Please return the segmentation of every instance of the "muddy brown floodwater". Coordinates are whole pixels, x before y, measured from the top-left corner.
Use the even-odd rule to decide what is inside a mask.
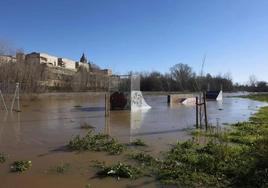
[[[159,187],[158,183],[151,178],[142,178],[135,180],[122,179],[119,181],[113,178],[99,179],[95,177],[95,170],[90,165],[92,160],[106,161],[108,164],[126,160],[123,156],[112,156],[102,152],[84,152],[80,153],[67,151],[63,149],[66,145],[72,136],[79,134],[84,135],[87,131],[79,128],[81,123],[88,123],[96,128],[96,131],[108,134],[116,138],[123,143],[128,143],[137,138],[141,138],[149,145],[148,149],[153,155],[157,155],[161,151],[165,151],[170,145],[178,140],[185,140],[191,137],[186,129],[192,128],[195,120],[195,110],[194,106],[189,106],[177,105],[172,107],[167,105],[166,100],[166,96],[145,96],[145,99],[152,108],[146,111],[128,112],[130,111],[113,111],[108,118],[104,118],[104,94],[84,93],[83,94],[49,95],[30,102],[22,101],[22,112],[18,113],[15,112],[11,113],[0,112],[0,152],[8,153],[9,157],[6,163],[0,165],[0,188],[57,188],[61,187],[68,188],[84,188],[88,183],[93,187]],[[233,98],[224,98],[223,102],[208,101],[208,106],[209,122],[213,124],[224,124],[247,120],[251,114],[255,113],[260,107],[267,104],[247,99]],[[16,160],[31,160],[33,164],[31,170],[20,174],[10,173],[10,164]],[[51,170],[55,166],[64,163],[70,163],[70,170],[65,174],[57,174]]]

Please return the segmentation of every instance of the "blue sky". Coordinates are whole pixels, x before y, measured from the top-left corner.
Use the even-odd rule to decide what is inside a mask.
[[[83,52],[95,63],[103,68],[112,68],[115,73],[123,74],[129,71],[154,71],[167,72],[172,65],[179,63],[189,64],[196,72],[200,72],[203,55],[207,55],[204,71],[214,75],[230,72],[234,81],[243,83],[248,80],[249,75],[255,74],[258,80],[268,80],[268,0],[262,0],[75,0],[22,0],[1,0],[0,7],[0,39],[9,40],[14,46],[22,48],[27,52],[37,51],[68,58],[78,60]]]

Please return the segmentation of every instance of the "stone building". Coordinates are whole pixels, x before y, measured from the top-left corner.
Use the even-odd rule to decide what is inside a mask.
[[[58,57],[50,55],[44,53],[40,53],[34,52],[33,53],[27,54],[25,57],[25,61],[31,63],[35,63],[44,64],[48,66],[58,66]]]
[[[76,68],[78,69],[80,67],[86,68],[88,70],[91,68],[90,63],[89,61],[88,63],[88,61],[84,53],[83,52],[81,59],[80,57],[80,61],[78,62],[76,62]]]
[[[80,59],[80,61],[74,61],[66,58],[58,57],[44,53],[33,52],[28,54],[20,53],[20,52],[15,55],[17,56],[5,55],[0,55],[0,63],[6,62],[7,63],[12,62],[16,62],[21,63],[19,62],[35,63],[47,65],[48,67],[61,70],[61,72],[66,72],[68,69],[72,72],[77,72],[81,66],[82,67],[86,69],[86,70],[92,74],[107,76],[111,76],[112,74],[112,70],[110,69],[102,69],[96,68],[92,65],[90,63],[86,57],[84,53],[82,55]],[[65,68],[66,71],[64,71]]]
[[[112,70],[110,69],[102,69],[101,72],[106,75],[108,76],[112,76]]]
[[[0,55],[0,63],[7,63],[12,62],[12,63],[16,62],[16,57],[9,55]]]
[[[75,70],[76,68],[76,62],[72,60],[65,58],[58,58],[58,66],[61,67],[68,69]]]

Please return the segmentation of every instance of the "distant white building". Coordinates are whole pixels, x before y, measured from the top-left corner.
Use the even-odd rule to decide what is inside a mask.
[[[72,60],[64,58],[58,58],[58,66],[68,69],[70,69],[75,70],[76,68],[76,62]]]
[[[76,62],[72,60],[65,58],[61,58],[44,53],[40,53],[35,52],[28,54],[25,57],[25,61],[30,63],[34,63],[45,64],[48,66],[51,66],[60,67],[73,70],[77,69],[81,66],[85,67],[85,68],[89,69],[89,64],[88,64],[84,54],[83,55],[80,60],[81,61],[82,59],[82,62]]]
[[[10,55],[0,55],[0,63],[7,63],[12,62],[16,62],[16,58]]]
[[[58,66],[58,57],[49,55],[44,53],[40,53],[34,52],[33,53],[27,54],[25,57],[25,61],[30,63],[34,63],[45,64],[48,66]]]

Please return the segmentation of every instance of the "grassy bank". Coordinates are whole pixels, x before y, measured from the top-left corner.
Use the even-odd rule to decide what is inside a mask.
[[[268,102],[268,94],[251,94],[253,95],[240,96],[238,97],[244,98],[248,98],[254,100],[266,102]]]
[[[180,187],[268,187],[268,107],[264,107],[247,122],[239,123],[230,126],[233,128],[228,132],[216,133],[198,132],[192,141],[182,142],[175,144],[171,150],[167,152],[166,156],[163,161],[163,165],[161,165],[157,171],[159,180],[166,184],[174,184]],[[203,144],[200,144],[198,137],[208,138],[208,141]]]
[[[179,142],[173,145],[170,150],[162,154],[159,158],[155,158],[145,153],[136,153],[131,155],[130,158],[138,163],[140,169],[142,169],[143,173],[154,177],[163,184],[174,185],[178,187],[268,187],[268,107],[262,107],[258,113],[251,117],[248,122],[239,123],[231,125],[231,131],[214,134],[210,134],[206,132],[200,132],[193,137],[193,139],[185,142]],[[248,96],[248,98],[264,101],[268,101],[268,95]],[[206,142],[200,143],[200,137],[206,138]]]
[[[217,133],[198,132],[201,134],[195,134],[194,140],[180,143],[173,146],[171,150],[166,153],[160,166],[156,165],[157,166],[156,170],[158,179],[165,184],[173,184],[184,187],[268,187],[268,107],[263,107],[253,116],[252,116],[248,122],[244,122],[231,125],[232,129],[228,132]],[[256,95],[244,96],[248,98],[261,101],[268,101],[268,94],[264,95]],[[204,144],[200,144],[197,140],[198,137],[205,137],[210,140]]]
[[[169,164],[164,173],[164,180],[162,175],[159,179],[165,183],[170,183],[178,185],[194,187],[204,186],[221,187],[268,187],[268,107],[263,107],[253,116],[246,122],[238,123],[231,125],[231,131],[219,133],[198,132],[201,134],[195,134],[195,139],[199,136],[207,137],[210,141],[204,144],[200,144],[195,141],[190,141],[182,143],[178,143],[168,152],[164,162]],[[249,98],[255,100],[264,101],[268,102],[268,97],[267,93],[262,95],[256,95],[242,96],[245,98]],[[160,169],[160,174],[163,174],[163,170]],[[172,164],[175,167],[172,169]],[[170,168],[171,170],[166,170]]]

